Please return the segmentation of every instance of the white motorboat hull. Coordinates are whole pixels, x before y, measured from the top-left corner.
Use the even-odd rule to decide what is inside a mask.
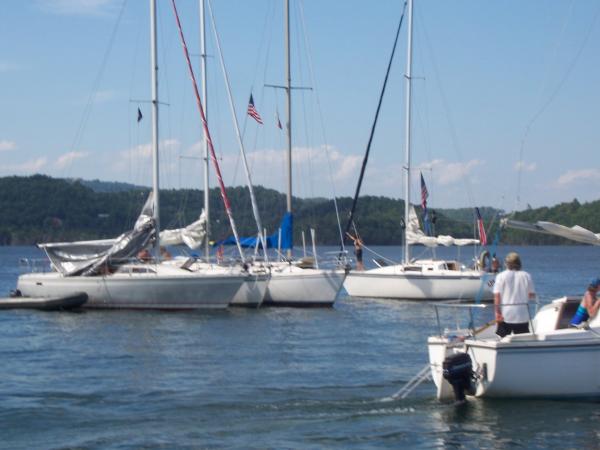
[[[17,288],[23,296],[38,297],[56,297],[66,296],[75,292],[85,292],[88,296],[88,300],[84,307],[111,309],[119,308],[134,309],[159,309],[178,310],[226,308],[241,288],[245,280],[245,276],[183,274],[179,275],[168,274],[160,275],[153,273],[117,273],[104,276],[85,277],[81,276],[65,277],[58,273],[33,273],[19,276]]]
[[[296,307],[327,306],[333,305],[342,287],[346,274],[344,270],[305,269],[290,265],[282,267],[276,267],[272,270],[264,301],[264,305],[275,306],[292,306]]]
[[[385,298],[389,299],[426,300],[471,299],[489,300],[493,298],[491,287],[493,283],[493,275],[488,279],[481,279],[487,275],[471,270],[461,271],[413,272],[400,270],[400,266],[391,266],[365,271],[351,271],[346,278],[344,286],[349,295],[353,297]]]
[[[453,341],[446,337],[429,337],[428,346],[432,377],[437,389],[438,399],[447,400],[453,398],[453,388],[443,377],[442,364],[446,356],[456,353],[467,353],[471,358],[474,371],[477,375],[475,397],[549,398],[580,398],[591,399],[600,398],[600,322],[596,320],[590,324],[591,329],[564,328],[564,321],[557,330],[560,316],[560,303],[555,302],[539,312],[532,324],[537,333],[510,335],[501,339],[493,334],[495,327],[490,327],[486,335],[467,339],[462,342]]]

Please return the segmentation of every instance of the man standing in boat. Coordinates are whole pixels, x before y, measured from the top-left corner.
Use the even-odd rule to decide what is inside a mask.
[[[522,266],[520,256],[515,252],[510,252],[505,259],[506,270],[497,275],[495,281],[493,291],[494,295],[495,315],[497,326],[496,334],[503,337],[511,333],[517,334],[529,332],[529,322],[530,318],[527,301],[535,299],[535,291],[532,279],[529,273],[521,270]]]

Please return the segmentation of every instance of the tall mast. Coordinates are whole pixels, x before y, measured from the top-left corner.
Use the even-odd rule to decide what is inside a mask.
[[[151,42],[151,60],[152,108],[152,139],[153,161],[153,184],[154,216],[156,227],[155,246],[156,258],[160,259],[160,235],[159,204],[159,155],[158,132],[158,76],[157,53],[157,39],[156,32],[157,28],[156,11],[156,0],[150,0]]]
[[[287,213],[292,215],[292,146],[291,107],[291,74],[290,51],[290,10],[289,12],[290,0],[285,0],[285,22],[286,68],[286,75],[287,119],[286,127],[288,144],[286,161],[287,163]],[[292,250],[288,249],[287,254],[288,258],[291,258],[292,254]]]
[[[263,230],[257,201],[255,195],[253,184],[240,129],[235,109],[233,97],[231,90],[231,86],[225,64],[224,58],[213,12],[212,4],[211,0],[208,0],[209,11],[214,34],[214,40],[218,53],[226,88],[232,119],[234,125],[241,158],[243,164],[251,200],[252,209],[258,232],[257,236],[264,250],[265,261],[268,261],[266,241],[263,234]]]
[[[210,210],[209,187],[209,153],[207,137],[204,133],[203,143],[204,149],[204,209],[206,217],[205,255],[206,260],[209,261],[210,255]],[[206,63],[207,56],[206,51],[205,9],[205,0],[200,0],[200,27],[201,49],[201,67],[202,89],[202,97],[205,113],[208,119],[207,84]]]
[[[413,0],[408,0],[408,35],[407,44],[408,48],[407,55],[407,62],[405,80],[406,78],[406,113],[405,134],[406,138],[405,143],[405,198],[405,210],[404,219],[405,225],[403,233],[404,235],[404,263],[410,263],[410,247],[406,237],[406,228],[409,222],[410,205],[411,167],[411,117],[412,63],[413,4]]]

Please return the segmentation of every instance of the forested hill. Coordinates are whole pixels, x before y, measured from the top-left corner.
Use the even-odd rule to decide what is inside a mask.
[[[93,181],[54,179],[46,176],[37,175],[29,177],[0,177],[0,245],[12,245],[115,237],[132,227],[149,192],[148,188],[124,184]],[[360,234],[368,245],[401,244],[400,223],[404,208],[403,201],[385,197],[365,196],[360,199],[357,210],[356,221]],[[317,229],[317,241],[321,244],[339,244],[339,234],[332,200],[321,198],[306,199],[294,198],[295,242],[300,243],[300,232],[312,228]],[[204,194],[200,190],[180,189],[161,191],[161,228],[173,228],[187,225],[198,218]],[[594,230],[600,229],[597,211],[598,202],[581,205],[575,201],[572,203],[525,211],[514,217],[521,220],[552,220],[568,225],[576,223]],[[436,234],[451,234],[456,237],[473,237],[473,209],[437,210]],[[263,222],[269,233],[275,232],[285,211],[285,195],[274,190],[256,186],[256,192]],[[238,228],[241,235],[256,235],[256,228],[252,215],[248,190],[242,186],[227,189]],[[230,235],[229,226],[223,207],[219,190],[210,189],[212,238],[217,240]],[[535,243],[558,242],[546,236],[510,231],[503,234],[503,242],[522,243]],[[342,219],[346,218],[351,205],[350,197],[343,197],[337,200]],[[492,208],[480,208],[486,223],[499,212]]]

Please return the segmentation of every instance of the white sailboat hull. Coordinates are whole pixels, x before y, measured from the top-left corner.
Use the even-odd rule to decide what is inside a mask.
[[[254,307],[258,307],[262,304],[265,297],[270,278],[270,275],[247,275],[244,281],[235,295],[230,304],[231,306]]]
[[[483,345],[470,344],[467,351],[474,363],[474,371],[483,370],[484,378],[477,384],[475,397],[534,397],[553,398],[600,397],[600,339],[588,336],[588,341],[584,343],[581,339],[562,339],[555,341],[542,341],[532,340],[518,344],[514,342],[507,346]],[[437,353],[438,357],[431,360],[433,380],[438,390],[438,398],[447,399],[452,397],[452,388],[442,375],[442,363],[446,353],[442,342],[436,342],[430,338],[429,343],[430,357]]]
[[[483,274],[477,271],[469,270],[462,271],[458,270],[438,270],[414,272],[402,270],[402,266],[390,266],[361,272],[351,271],[346,278],[344,286],[349,295],[355,297],[384,298],[392,299],[423,300],[472,299],[490,300],[492,296],[493,277],[482,280]]]
[[[189,267],[190,272],[199,274],[208,273],[217,273],[230,276],[235,275],[244,277],[244,281],[230,302],[230,306],[256,307],[260,306],[264,300],[268,284],[270,280],[270,275],[263,266],[258,267],[250,266],[247,271],[240,266],[225,266],[197,261]],[[166,264],[177,264],[177,260],[164,263]]]
[[[453,398],[453,390],[442,374],[442,365],[446,356],[456,353],[467,353],[471,358],[474,371],[477,375],[475,397],[551,398],[600,398],[600,321],[596,320],[590,324],[591,329],[566,328],[564,321],[557,330],[562,304],[555,302],[537,315],[532,324],[537,333],[510,335],[502,339],[494,335],[494,327],[490,327],[486,335],[467,339],[463,342],[453,341],[446,337],[429,337],[428,346],[432,377],[437,389],[438,398],[444,400]],[[570,310],[566,322],[573,315]]]
[[[104,276],[82,277],[84,276],[66,277],[56,272],[50,273],[33,273],[22,275],[18,278],[17,288],[25,297],[47,297],[64,296],[77,292],[84,292],[89,296],[84,308],[125,309],[161,309],[178,310],[226,308],[236,295],[244,283],[245,276],[217,275],[202,275],[192,274],[182,275],[146,273],[117,273]]]
[[[342,287],[346,274],[344,270],[304,269],[292,266],[273,268],[263,304],[271,306],[295,306],[299,307],[320,306],[329,306],[333,305]]]

